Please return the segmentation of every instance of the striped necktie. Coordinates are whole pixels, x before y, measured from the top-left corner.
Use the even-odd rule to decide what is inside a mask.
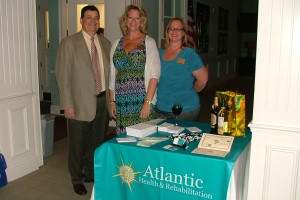
[[[99,94],[101,91],[101,79],[100,68],[98,52],[96,46],[95,47],[94,37],[91,37],[91,56],[93,72],[95,83],[95,87],[96,94]]]

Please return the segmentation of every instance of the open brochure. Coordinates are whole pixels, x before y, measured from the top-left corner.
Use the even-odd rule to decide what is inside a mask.
[[[197,148],[193,150],[193,153],[203,154],[208,155],[215,156],[224,157],[230,152],[232,144],[234,140],[234,137],[232,136],[215,135],[213,134],[203,133],[203,136],[202,136]]]
[[[168,140],[168,138],[164,137],[153,137],[149,136],[151,137],[146,137],[139,139],[138,144],[137,142],[137,146],[149,147],[161,142]]]
[[[128,143],[137,142],[137,138],[136,137],[128,136],[126,137],[117,137],[116,140],[118,143]]]

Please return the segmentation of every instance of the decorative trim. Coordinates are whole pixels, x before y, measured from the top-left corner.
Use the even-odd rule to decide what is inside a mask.
[[[282,132],[289,134],[290,133],[298,133],[297,137],[298,135],[300,138],[300,127],[292,127],[281,125],[277,125],[264,123],[260,123],[250,122],[250,124],[248,126],[252,129],[264,129],[274,131],[274,130]]]

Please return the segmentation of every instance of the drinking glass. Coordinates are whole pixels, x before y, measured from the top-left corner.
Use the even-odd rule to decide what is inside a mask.
[[[183,108],[181,104],[175,103],[174,105],[173,103],[172,110],[173,115],[174,113],[175,119],[175,124],[177,127],[178,124],[177,119],[178,117],[181,113]]]

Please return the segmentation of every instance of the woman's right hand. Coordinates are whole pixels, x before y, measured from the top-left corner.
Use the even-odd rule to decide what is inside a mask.
[[[111,115],[114,120],[116,120],[117,113],[116,110],[116,103],[113,101],[112,101],[110,106],[111,110]]]
[[[151,110],[151,105],[149,103],[145,102],[144,103],[140,112],[140,118],[143,119],[147,119],[149,117]]]

